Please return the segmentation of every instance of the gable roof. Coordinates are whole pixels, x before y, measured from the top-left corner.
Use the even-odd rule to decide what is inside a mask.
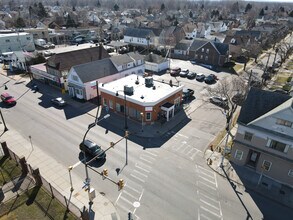
[[[134,28],[127,28],[125,31],[124,35],[127,36],[141,38],[146,38],[148,36],[153,36],[155,35],[151,29]]]
[[[178,43],[177,43],[174,49],[181,50],[188,50],[191,45],[193,42],[192,40],[182,40]]]
[[[227,54],[227,52],[229,49],[229,45],[227,44],[222,43],[213,41],[212,44],[214,44],[214,45],[217,49],[221,55],[223,55]]]
[[[145,55],[144,61],[145,60],[147,62],[155,63],[159,64],[167,61],[166,60],[166,59],[156,54],[150,53],[149,55]]]
[[[130,52],[126,54],[128,55],[128,56],[135,60],[142,60],[145,58],[137,52]]]
[[[114,56],[110,58],[114,65],[115,64],[117,66],[121,66],[121,65],[133,62],[133,58],[132,60],[131,57],[126,54],[124,54],[120,55]]]
[[[76,73],[79,77],[83,83],[90,82],[106,76],[112,75],[118,73],[117,69],[115,67],[109,57],[104,59],[95,61],[79,65],[73,67]]]
[[[105,50],[103,46],[98,46],[100,47],[95,47],[78,50],[55,54],[48,59],[45,65],[55,68],[60,71],[64,70],[68,70],[73,66],[75,66],[81,64],[86,63],[100,59],[99,57],[100,51],[101,49],[101,60],[102,59],[110,57],[106,50]]]
[[[291,98],[291,96],[259,89],[252,87],[249,92],[247,98],[244,103],[241,109],[240,114],[238,118],[238,123],[243,124],[247,124],[267,113],[277,107]]]
[[[199,49],[201,47],[208,43],[208,41],[204,39],[194,39],[190,47],[190,50],[195,51]]]

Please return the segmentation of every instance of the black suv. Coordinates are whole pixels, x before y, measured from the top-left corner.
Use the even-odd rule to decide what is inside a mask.
[[[84,142],[80,143],[79,147],[81,151],[85,151],[85,153],[90,154],[92,156],[97,158],[98,159],[104,159],[106,158],[106,154],[104,150],[99,146],[95,143],[89,140],[85,140]]]

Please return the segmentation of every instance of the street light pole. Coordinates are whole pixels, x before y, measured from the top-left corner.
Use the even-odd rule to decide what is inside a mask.
[[[85,184],[88,188],[89,204],[91,206],[93,202],[92,203],[92,199],[90,195],[90,179],[89,177],[87,165],[88,165],[86,159],[85,147],[83,147],[83,152],[85,168],[86,175]],[[83,145],[85,144],[85,140],[86,136],[90,130],[91,129],[96,126],[98,122],[103,121],[101,120],[106,119],[111,116],[110,115],[110,114],[105,115],[102,119],[98,120],[97,120],[93,123],[92,123],[89,125],[87,130],[85,134],[84,135],[82,143]]]

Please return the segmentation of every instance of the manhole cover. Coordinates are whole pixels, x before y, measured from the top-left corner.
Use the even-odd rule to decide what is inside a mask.
[[[136,201],[136,202],[133,203],[133,205],[136,209],[137,208],[140,206],[140,203]]]

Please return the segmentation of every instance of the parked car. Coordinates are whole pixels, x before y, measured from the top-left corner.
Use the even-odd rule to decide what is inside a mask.
[[[86,139],[84,142],[80,143],[79,148],[81,151],[85,151],[85,153],[91,155],[92,157],[96,157],[98,159],[104,159],[106,158],[106,154],[104,150],[94,142],[90,140]]]
[[[183,88],[182,94],[182,98],[184,102],[185,101],[192,97],[194,94],[194,90],[187,88]]]
[[[181,68],[177,67],[173,68],[170,70],[170,75],[175,77],[178,76],[181,70]]]
[[[218,77],[214,74],[213,74],[208,75],[212,77],[216,80],[218,80]]]
[[[187,69],[182,69],[180,73],[179,74],[180,77],[187,77],[187,75],[189,72],[189,70]]]
[[[212,84],[216,82],[215,78],[213,76],[209,75],[210,76],[205,77],[204,81],[206,82],[204,83],[211,84]]]
[[[196,73],[194,72],[190,72],[187,74],[187,78],[190,79],[194,79],[196,77]]]
[[[213,96],[209,98],[210,102],[220,107],[227,109],[228,107],[228,102],[226,98],[225,97]]]
[[[57,107],[62,107],[66,105],[66,101],[61,97],[59,97],[51,99],[51,101],[53,104],[59,106]]]
[[[196,61],[194,60],[190,60],[190,63],[195,65],[196,63]]]
[[[6,92],[1,94],[1,98],[2,102],[8,105],[15,105],[16,103],[16,99],[8,93]]]
[[[204,81],[205,77],[205,75],[203,74],[197,74],[196,76],[196,80],[201,82]]]

